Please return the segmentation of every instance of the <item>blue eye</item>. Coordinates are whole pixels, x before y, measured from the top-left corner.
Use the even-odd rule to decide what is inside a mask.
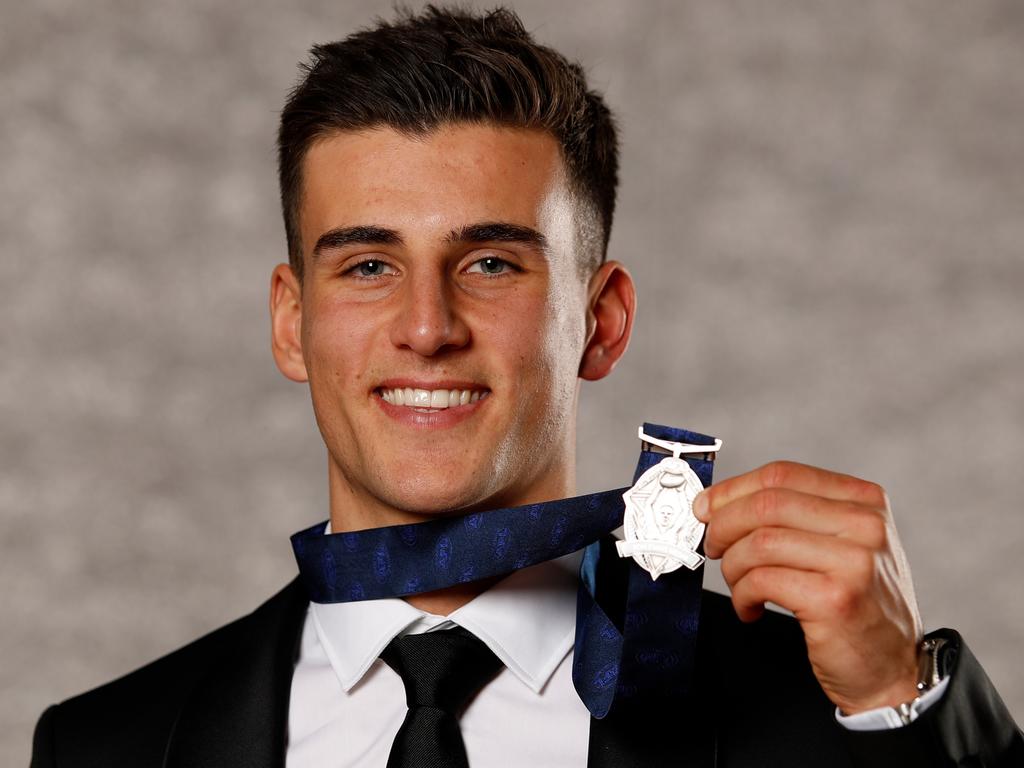
[[[467,271],[476,272],[487,275],[499,275],[509,271],[513,267],[506,261],[496,257],[487,257],[474,262]]]

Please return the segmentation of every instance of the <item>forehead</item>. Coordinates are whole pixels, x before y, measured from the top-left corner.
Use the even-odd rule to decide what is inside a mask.
[[[482,124],[455,124],[442,126],[422,136],[408,136],[386,127],[356,132],[340,132],[318,140],[309,149],[303,163],[303,189],[300,222],[306,248],[331,227],[351,225],[385,225],[408,232],[430,229],[447,231],[475,221],[502,221],[525,225],[544,231],[563,223],[569,199],[564,167],[558,142],[547,132]]]

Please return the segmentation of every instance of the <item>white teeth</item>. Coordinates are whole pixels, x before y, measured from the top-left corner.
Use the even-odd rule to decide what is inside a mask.
[[[457,389],[433,390],[406,388],[380,389],[382,399],[391,404],[395,405],[436,410],[470,404],[480,399],[487,392],[479,390],[461,390]]]

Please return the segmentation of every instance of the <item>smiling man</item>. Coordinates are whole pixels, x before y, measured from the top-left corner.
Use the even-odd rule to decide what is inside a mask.
[[[575,414],[579,379],[605,376],[625,349],[633,305],[632,283],[620,264],[600,264],[603,242],[587,241],[576,222],[588,219],[588,204],[571,191],[557,140],[547,131],[483,123],[449,123],[413,136],[387,126],[371,126],[320,137],[310,146],[303,164],[303,204],[297,225],[302,255],[273,272],[274,357],[287,377],[308,382],[318,422],[328,448],[332,525],[339,531],[416,521],[451,511],[516,505],[571,495],[574,483]]]
[[[281,115],[280,178],[290,260],[273,271],[270,294],[273,355],[284,376],[307,385],[328,456],[329,520],[292,538],[302,575],[255,612],[113,683],[48,709],[36,729],[34,766],[661,766],[848,766],[1017,765],[1024,756],[1024,741],[983,672],[955,631],[924,636],[885,492],[870,481],[781,461],[716,484],[684,511],[706,526],[705,555],[720,559],[732,598],[700,592],[699,571],[648,577],[634,562],[615,558],[608,533],[622,521],[621,492],[574,499],[575,424],[580,382],[608,376],[628,345],[637,298],[627,269],[606,257],[617,183],[617,139],[611,114],[576,66],[531,39],[512,12],[479,14],[431,8],[313,50],[313,59]],[[708,449],[706,437],[664,427],[652,440],[675,452]],[[790,609],[795,619],[763,610],[769,600]],[[708,457],[690,462],[710,477]]]

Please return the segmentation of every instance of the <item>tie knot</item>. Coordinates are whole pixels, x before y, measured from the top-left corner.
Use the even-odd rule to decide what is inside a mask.
[[[482,641],[462,627],[394,638],[381,655],[382,659],[402,677],[409,707],[433,707],[454,715],[463,709],[471,697],[498,672],[502,663]]]

